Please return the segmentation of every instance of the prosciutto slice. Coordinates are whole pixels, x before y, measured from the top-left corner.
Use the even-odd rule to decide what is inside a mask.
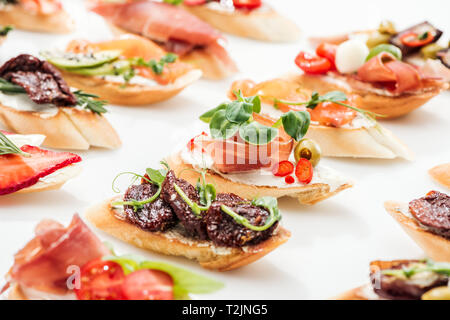
[[[31,289],[48,293],[59,294],[64,294],[68,292],[66,281],[71,274],[66,273],[69,266],[76,266],[81,267],[88,262],[103,256],[109,254],[108,250],[86,225],[76,213],[67,228],[52,220],[44,220],[35,228],[36,236],[21,250],[15,256],[15,261],[11,271],[11,279],[21,285]]]
[[[358,78],[364,82],[377,83],[381,83],[393,89],[394,93],[402,93],[406,91],[415,90],[419,89],[421,86],[421,79],[418,71],[412,66],[398,60],[391,54],[386,52],[382,52],[368,61],[358,69]]]

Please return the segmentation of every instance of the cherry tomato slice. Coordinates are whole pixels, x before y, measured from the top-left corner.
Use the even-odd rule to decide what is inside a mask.
[[[234,7],[240,9],[254,9],[260,7],[262,4],[262,0],[233,0]]]
[[[295,60],[296,65],[306,73],[311,74],[322,74],[327,72],[331,70],[332,66],[331,62],[326,58],[313,55],[302,51],[297,56]]]
[[[183,3],[184,4],[189,6],[193,6],[205,4],[208,1],[206,0],[184,0]]]
[[[304,158],[300,158],[298,162],[297,163],[295,170],[295,174],[300,183],[308,184],[311,182],[313,175],[313,167],[310,161]]]
[[[171,276],[163,271],[146,269],[142,269],[129,274],[125,279],[122,286],[124,296],[129,300],[174,300],[173,289],[173,280]]]
[[[414,32],[407,32],[400,36],[400,40],[405,46],[412,47],[420,47],[425,45],[433,41],[434,37],[434,36],[431,32],[427,32],[423,34],[420,35]]]
[[[122,268],[118,263],[111,261],[104,261],[99,258],[88,263],[82,267],[80,276],[81,276],[81,287],[74,289],[76,295],[79,300],[123,300],[124,298],[122,291],[122,285],[125,278],[125,275]]]
[[[338,46],[333,44],[325,43],[321,43],[316,49],[316,54],[320,57],[326,58],[330,61],[332,65],[332,69],[335,69],[335,61],[337,48]]]
[[[272,169],[272,172],[275,176],[282,177],[286,176],[290,174],[294,171],[294,166],[290,161],[284,160],[286,161],[282,161],[277,164],[274,165]]]
[[[295,182],[295,179],[290,175],[285,177],[285,181],[287,184],[291,184]]]

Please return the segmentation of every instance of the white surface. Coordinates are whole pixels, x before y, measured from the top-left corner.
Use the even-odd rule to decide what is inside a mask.
[[[150,259],[169,261],[221,280],[227,287],[215,294],[200,297],[216,299],[314,299],[327,298],[368,281],[368,264],[373,259],[420,258],[424,254],[383,209],[383,201],[390,199],[408,201],[432,189],[443,190],[427,176],[427,169],[437,164],[450,161],[450,114],[449,110],[450,96],[447,92],[429,102],[422,108],[401,119],[382,122],[416,152],[417,158],[414,162],[382,160],[328,159],[324,162],[355,179],[355,187],[312,207],[299,206],[295,200],[281,199],[280,206],[283,213],[283,223],[292,233],[292,238],[284,245],[268,256],[249,266],[232,272],[218,273],[203,270],[195,263],[182,258],[173,258],[144,252],[99,232],[100,238],[112,242],[119,253],[139,253]],[[83,213],[89,205],[112,196],[111,181],[117,173],[124,171],[142,172],[147,166],[156,166],[162,157],[169,154],[180,141],[190,139],[192,132],[180,138],[183,132],[198,125],[197,117],[203,111],[215,106],[225,99],[225,93],[233,79],[221,81],[199,81],[171,100],[146,107],[110,107],[109,118],[125,143],[121,149],[114,151],[96,149],[81,153],[84,160],[84,171],[60,190],[36,194],[0,196],[0,274],[5,274],[11,265],[13,254],[32,237],[33,228],[41,218],[52,218],[67,223],[74,212]],[[272,1],[280,11],[295,20],[306,35],[320,35],[374,27],[384,18],[394,19],[399,27],[405,27],[427,19],[444,31],[448,40],[450,29],[448,15],[450,4],[449,0],[433,1],[318,1],[280,0]],[[243,77],[264,80],[296,69],[293,61],[296,54],[306,44],[271,44],[228,36],[230,51],[238,62],[241,72],[235,79]],[[77,21],[78,31],[68,36],[53,36],[13,31],[0,51],[0,62],[20,52],[35,52],[64,44],[68,39],[84,37],[93,40],[101,40],[111,35],[99,17],[84,13],[80,1],[66,1],[66,6]]]

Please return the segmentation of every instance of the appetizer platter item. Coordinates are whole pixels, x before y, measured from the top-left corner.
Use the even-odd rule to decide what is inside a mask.
[[[395,118],[406,114],[421,106],[444,90],[449,87],[448,83],[441,78],[423,71],[409,62],[402,61],[402,49],[395,45],[383,43],[369,49],[364,38],[355,37],[338,44],[323,42],[316,49],[316,54],[301,51],[295,59],[295,63],[304,73],[292,76],[291,80],[306,88],[323,93],[333,90],[340,90],[353,94],[356,105],[366,110],[374,112],[388,118]],[[430,35],[435,33],[428,31]]]
[[[49,63],[27,54],[22,54],[7,61],[0,69],[0,121],[11,131],[22,134],[29,134],[38,133],[46,136],[44,146],[55,148],[85,150],[92,146],[114,149],[120,147],[121,141],[117,134],[103,114],[107,111],[103,106],[107,103],[102,100],[94,100],[97,96],[83,92],[79,90],[74,91],[70,89],[58,70]]]
[[[337,300],[450,300],[450,286],[449,288],[450,267],[449,263],[440,263],[428,259],[424,260],[405,260],[383,261],[372,261],[370,264],[370,279],[371,283],[355,288],[336,297]]]
[[[185,0],[181,1],[185,9],[211,25],[221,31],[239,36],[265,41],[282,42],[296,42],[300,37],[300,32],[296,24],[287,18],[282,16],[268,4],[262,0]]]
[[[59,69],[69,85],[97,95],[111,103],[125,105],[139,105],[148,104],[165,100],[177,94],[186,87],[201,77],[202,71],[188,64],[177,61],[178,57],[174,54],[166,52],[151,41],[145,38],[131,34],[125,34],[113,40],[95,43],[84,40],[74,40],[69,43],[65,52],[53,51],[47,51],[41,53],[48,61]]]
[[[11,26],[3,26],[5,27],[0,26],[0,45],[4,42],[6,38],[8,33],[13,29]]]
[[[437,261],[443,261],[450,262],[450,197],[443,193],[436,191],[431,191],[423,197],[413,200],[407,204],[391,201],[385,202],[385,207],[388,212],[401,226],[405,231],[425,252],[427,256]]]
[[[223,45],[225,40],[219,32],[206,23],[179,7],[165,3],[146,0],[134,1],[119,1],[119,3],[113,3],[106,1],[98,1],[91,6],[91,10],[103,17],[117,34],[126,33],[134,33],[152,40],[167,52],[178,54],[182,62],[189,63],[202,70],[204,77],[211,79],[221,79],[229,76],[238,71],[236,66]]]
[[[446,163],[434,167],[431,169],[429,171],[430,176],[437,182],[449,189],[450,189],[450,163]]]
[[[358,157],[392,159],[398,157],[411,160],[415,157],[406,145],[405,145],[388,130],[375,121],[373,114],[355,107],[349,96],[348,100],[342,92],[329,92],[322,96],[304,89],[295,82],[284,79],[274,79],[258,83],[247,79],[235,81],[228,92],[229,99],[236,99],[234,92],[241,90],[243,96],[250,96],[259,95],[262,103],[262,108],[268,119],[272,118],[273,123],[283,114],[290,111],[306,111],[310,112],[311,122],[305,138],[313,139],[320,146],[323,156],[340,157]]]
[[[27,193],[58,189],[70,179],[77,175],[81,169],[78,164],[82,159],[78,155],[66,152],[55,152],[39,148],[39,146],[45,138],[45,136],[39,135],[21,135],[13,134],[0,130],[0,195],[4,195],[14,193]]]
[[[16,28],[31,31],[55,33],[68,33],[73,31],[74,27],[74,22],[65,10],[59,0],[2,0],[0,3],[0,22],[5,25],[11,25]]]
[[[65,227],[54,220],[42,220],[35,229],[35,237],[24,246],[15,256],[14,263],[6,277],[7,283],[0,292],[11,300],[162,300],[189,299],[189,294],[201,294],[213,292],[222,288],[224,284],[167,263],[155,261],[149,261],[137,256],[130,255],[116,256],[112,250],[107,248],[75,213],[69,226]]]
[[[132,184],[123,195],[106,201],[90,208],[86,213],[86,217],[93,225],[117,238],[141,248],[167,255],[182,256],[196,261],[204,268],[220,271],[227,271],[247,265],[261,258],[288,240],[291,233],[278,224],[281,218],[276,199],[269,197],[265,197],[248,200],[231,193],[217,193],[213,185],[206,182],[205,173],[201,173],[202,178],[197,182],[196,187],[178,176],[163,162],[164,168],[159,170],[148,168],[145,175],[133,174],[135,178],[141,178],[141,184]]]
[[[269,196],[277,198],[288,196],[298,199],[302,204],[313,204],[336,194],[352,186],[352,182],[335,171],[319,163],[321,158],[320,146],[311,139],[304,139],[310,124],[310,114],[306,111],[290,111],[281,115],[278,120],[261,113],[261,101],[259,96],[244,97],[240,92],[236,92],[237,100],[225,102],[201,115],[199,119],[209,125],[209,134],[205,132],[189,140],[185,146],[168,158],[169,166],[177,173],[182,174],[183,178],[193,185],[201,175],[193,169],[207,170],[206,177],[221,192],[231,192],[247,199],[263,196]]]

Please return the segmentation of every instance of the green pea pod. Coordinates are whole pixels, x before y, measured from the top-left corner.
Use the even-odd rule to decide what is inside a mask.
[[[387,52],[391,54],[400,61],[402,59],[402,55],[401,50],[397,47],[393,45],[389,44],[381,44],[379,45],[378,45],[372,49],[370,51],[367,57],[366,56],[366,61],[367,61],[376,56],[382,52]]]

